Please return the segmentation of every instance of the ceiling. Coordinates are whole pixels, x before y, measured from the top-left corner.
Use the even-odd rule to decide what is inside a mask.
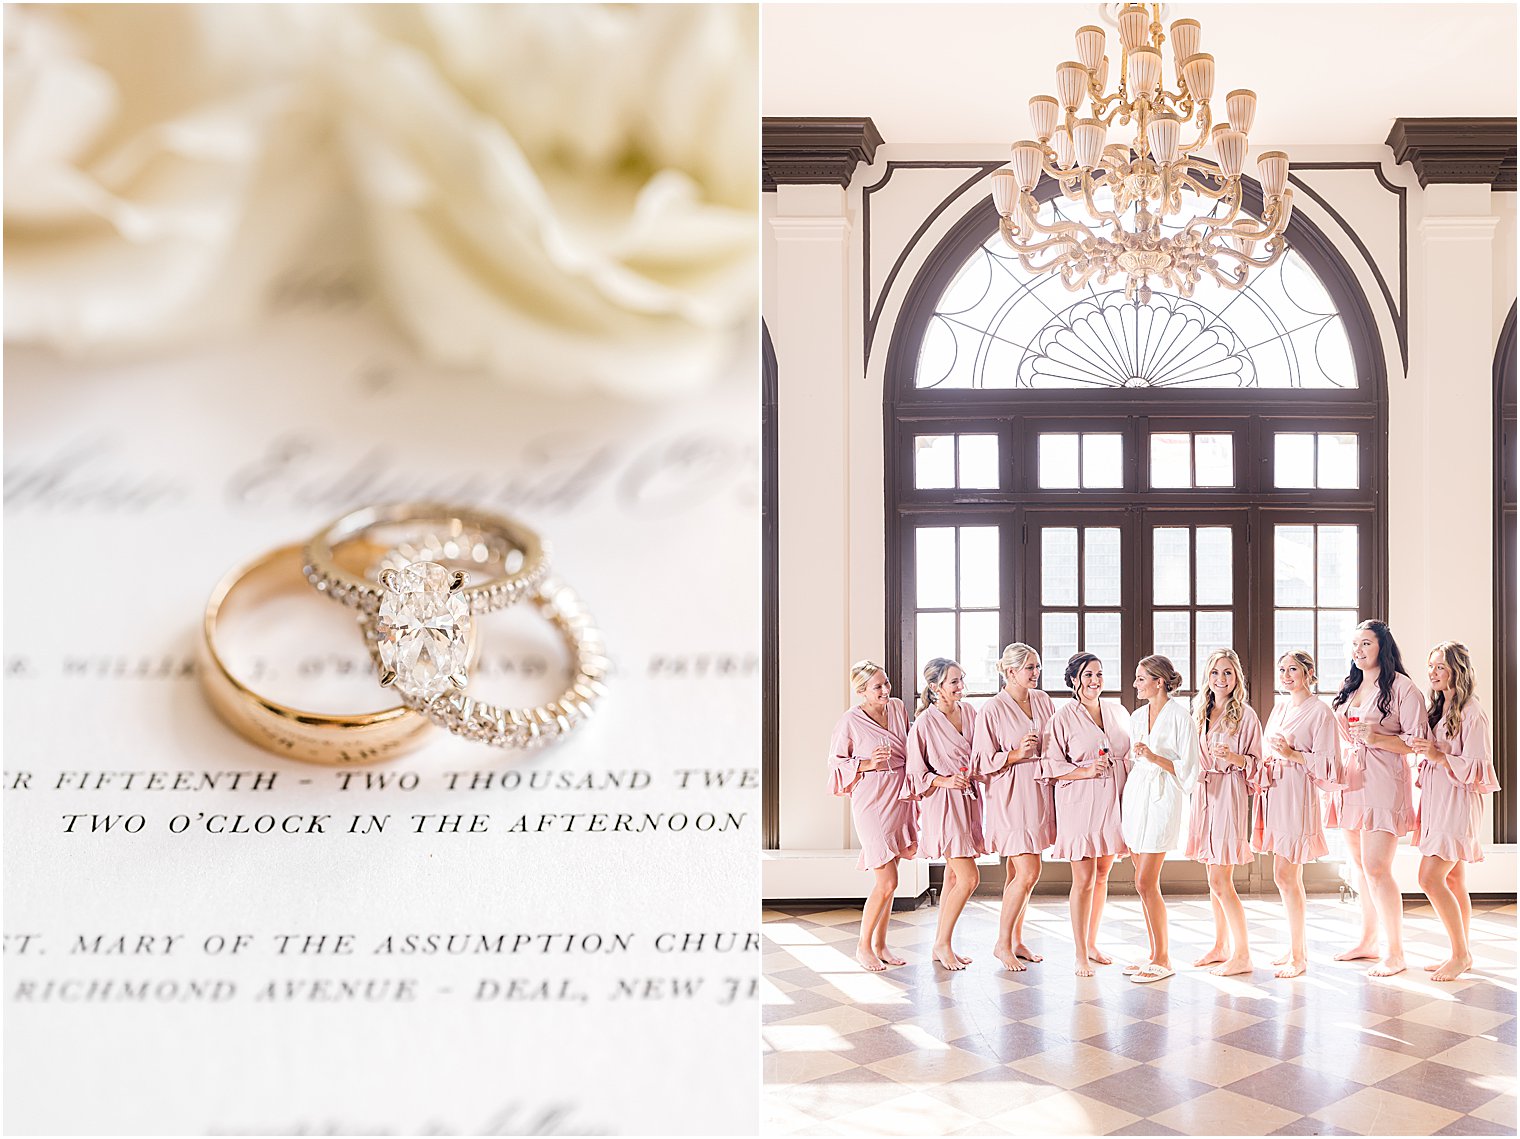
[[[1026,102],[1034,94],[1054,94],[1054,67],[1075,55],[1073,33],[1081,24],[1101,24],[1098,4],[768,4],[761,5],[763,78],[762,105],[765,116],[870,116],[887,143],[1006,143],[1029,135]],[[1253,88],[1260,98],[1251,142],[1302,145],[1381,144],[1397,117],[1516,115],[1516,4],[1259,4],[1165,5],[1163,22],[1185,16],[1201,22],[1201,50],[1215,56],[1217,95],[1238,87]],[[1117,65],[1117,35],[1109,28],[1110,55]],[[1168,83],[1173,75],[1168,47],[1163,49]],[[1329,84],[1344,59],[1345,78]]]

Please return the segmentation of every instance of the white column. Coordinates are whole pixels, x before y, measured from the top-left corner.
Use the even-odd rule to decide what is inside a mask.
[[[1470,647],[1480,682],[1479,695],[1491,711],[1494,707],[1492,518],[1494,507],[1492,363],[1497,332],[1493,322],[1495,238],[1499,219],[1493,215],[1488,185],[1449,185],[1428,186],[1419,234],[1424,266],[1417,285],[1423,332],[1414,371],[1421,379],[1421,451],[1416,464],[1422,475],[1416,526],[1392,527],[1390,555],[1393,565],[1412,554],[1420,565],[1423,588],[1417,603],[1417,636],[1402,643],[1408,669],[1423,689],[1426,652],[1439,641],[1455,638]],[[1416,458],[1394,452],[1393,464]]]
[[[769,228],[774,241],[771,330],[778,363],[779,683],[779,786],[781,850],[846,849],[850,844],[848,802],[826,793],[826,753],[833,724],[848,704],[850,547],[849,538],[848,326],[850,225],[844,188],[823,185],[779,186]]]

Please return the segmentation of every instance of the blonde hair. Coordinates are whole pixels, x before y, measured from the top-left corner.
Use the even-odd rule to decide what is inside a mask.
[[[1282,654],[1275,663],[1280,666],[1284,660],[1292,659],[1306,675],[1306,687],[1312,692],[1314,683],[1317,678],[1317,674],[1314,660],[1311,654],[1304,650],[1292,650]]]
[[[1214,709],[1214,691],[1206,678],[1217,662],[1223,660],[1231,664],[1236,675],[1236,682],[1223,707],[1223,721],[1225,725],[1238,727],[1243,719],[1243,713],[1248,701],[1246,678],[1238,655],[1231,648],[1221,648],[1212,652],[1207,659],[1200,677],[1200,689],[1195,705],[1195,721],[1199,731],[1204,733],[1208,730]]]
[[[863,659],[850,666],[849,677],[852,688],[857,693],[862,693],[870,679],[874,674],[885,671],[883,667],[868,659]]]
[[[950,658],[937,657],[928,661],[923,671],[925,685],[920,694],[918,712],[926,711],[933,703],[937,694],[937,688],[951,668],[959,668],[958,663]]]
[[[1432,648],[1431,653],[1440,652],[1451,674],[1452,698],[1448,705],[1445,691],[1433,694],[1428,714],[1428,725],[1433,731],[1444,716],[1447,739],[1454,737],[1460,730],[1463,711],[1473,696],[1476,685],[1476,678],[1468,648],[1460,642],[1445,641]]]
[[[1005,647],[995,666],[999,676],[1006,683],[1006,675],[1008,671],[1021,668],[1026,664],[1030,657],[1038,657],[1038,653],[1033,647],[1021,642],[1014,642]]]
[[[1173,693],[1181,686],[1183,678],[1168,657],[1158,654],[1152,654],[1141,659],[1136,665],[1155,679],[1161,682],[1167,695]]]

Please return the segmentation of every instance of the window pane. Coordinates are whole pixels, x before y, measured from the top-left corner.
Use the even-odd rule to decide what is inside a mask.
[[[948,435],[916,436],[914,440],[915,486],[919,489],[953,488],[955,484],[954,459],[954,436]]]
[[[1318,615],[1319,650],[1316,660],[1320,691],[1336,691],[1350,672],[1350,643],[1355,626],[1360,622],[1355,610],[1321,610]]]
[[[1277,525],[1275,529],[1274,566],[1274,604],[1278,606],[1299,606],[1312,607],[1314,603],[1313,527],[1298,525]]]
[[[1228,605],[1233,603],[1232,530],[1227,527],[1199,527],[1197,531],[1197,603],[1203,605]]]
[[[1123,436],[1118,434],[1085,434],[1082,439],[1082,486],[1088,488],[1118,488],[1123,486]]]
[[[1104,691],[1120,690],[1126,678],[1121,674],[1123,666],[1120,654],[1120,640],[1121,618],[1118,612],[1088,612],[1085,616],[1085,635],[1081,648],[1098,656],[1102,663],[1104,672]]]
[[[1191,437],[1187,434],[1153,433],[1150,438],[1151,460],[1151,487],[1156,488],[1188,488],[1192,486],[1190,467],[1190,455]]]
[[[1191,659],[1190,614],[1186,611],[1170,611],[1156,610],[1153,615],[1153,627],[1154,631],[1152,652],[1167,657],[1182,676],[1182,689],[1190,689]]]
[[[1039,438],[1039,482],[1042,489],[1079,487],[1078,456],[1078,437],[1074,434],[1041,434]]]
[[[917,617],[916,634],[917,665],[912,689],[916,692],[923,690],[923,670],[928,661],[936,657],[956,657],[955,632],[955,615],[950,613],[918,613]]]
[[[1278,433],[1275,438],[1275,486],[1279,488],[1312,488],[1315,484],[1314,453],[1314,438],[1313,434]]]
[[[1277,610],[1274,614],[1274,671],[1271,683],[1276,686],[1275,662],[1288,652],[1303,650],[1315,656],[1315,613],[1311,610]],[[1317,669],[1322,670],[1322,664],[1316,656]]]
[[[1231,487],[1235,485],[1233,454],[1233,437],[1230,433],[1212,434],[1195,435],[1195,485],[1199,487]]]
[[[960,618],[960,661],[966,677],[966,691],[968,695],[994,695],[997,690],[994,663],[1000,654],[1000,647],[997,643],[999,618],[997,612],[964,612]]]
[[[1085,529],[1084,574],[1084,605],[1115,606],[1120,605],[1120,529],[1090,527]]]
[[[959,603],[961,607],[977,607],[996,608],[1000,605],[999,584],[999,535],[997,527],[960,527],[960,590]]]
[[[1047,612],[1042,615],[1042,639],[1040,647],[1043,666],[1042,675],[1042,687],[1051,691],[1067,692],[1063,674],[1067,661],[1077,650],[1077,614],[1069,612]]]
[[[1322,606],[1355,606],[1358,601],[1358,551],[1357,526],[1318,526],[1318,604]]]
[[[916,530],[916,558],[915,567],[918,608],[955,608],[954,529],[949,527],[923,527]]]
[[[1075,528],[1043,528],[1041,540],[1042,558],[1042,603],[1046,605],[1077,605],[1077,532]]]
[[[1359,483],[1358,454],[1358,436],[1354,434],[1320,434],[1318,449],[1318,486],[1322,488],[1356,488]]]
[[[973,489],[995,489],[999,487],[999,437],[991,434],[977,434],[959,436],[959,487]]]
[[[1159,605],[1188,605],[1192,601],[1189,586],[1189,559],[1190,531],[1183,527],[1160,527],[1153,530],[1153,603]]]
[[[1196,673],[1200,687],[1208,682],[1205,665],[1210,654],[1216,649],[1233,647],[1233,615],[1231,611],[1221,611],[1200,611],[1195,614],[1196,628],[1195,646],[1196,650]]]

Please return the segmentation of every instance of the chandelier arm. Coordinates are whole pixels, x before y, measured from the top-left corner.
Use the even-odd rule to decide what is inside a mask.
[[[1055,235],[1068,234],[1076,235],[1078,239],[1093,236],[1090,228],[1078,222],[1057,220],[1048,225],[1040,221],[1038,215],[1038,205],[1026,191],[1020,198],[1020,204],[1033,229],[1038,232]]]
[[[1228,246],[1211,246],[1211,251],[1215,254],[1216,258],[1221,255],[1228,256],[1245,266],[1261,269],[1268,268],[1280,258],[1283,247],[1279,245],[1271,248],[1270,252],[1260,258],[1254,257]]]
[[[1216,190],[1197,180],[1193,175],[1189,166],[1184,166],[1178,174],[1178,180],[1199,196],[1209,198],[1217,201],[1225,197],[1231,191],[1228,182]]]
[[[1213,264],[1206,262],[1202,265],[1203,270],[1213,279],[1222,286],[1233,291],[1238,291],[1244,287],[1248,280],[1247,271],[1243,265],[1236,274],[1229,274],[1222,272]]]
[[[1212,126],[1212,116],[1210,108],[1206,101],[1200,101],[1197,105],[1199,132],[1198,138],[1191,143],[1180,148],[1179,153],[1190,156],[1208,143]]]
[[[1092,180],[1088,175],[1084,174],[1081,183],[1084,202],[1089,214],[1096,219],[1107,222],[1116,226],[1121,226],[1121,220],[1116,212],[1101,210],[1096,204],[1092,196],[1092,192],[1094,188]]]
[[[1184,232],[1200,232],[1206,237],[1211,237],[1220,232],[1229,233],[1240,211],[1241,204],[1240,193],[1231,196],[1230,208],[1226,214],[1220,217],[1208,216],[1200,216],[1189,220],[1183,227]]]
[[[1035,255],[1056,247],[1071,247],[1074,243],[1071,238],[1061,237],[1053,237],[1037,243],[1025,245],[1016,244],[1011,236],[1005,233],[1004,240],[1011,250],[1022,258]],[[1056,265],[1067,256],[1063,254],[1039,271],[1044,272]]]

